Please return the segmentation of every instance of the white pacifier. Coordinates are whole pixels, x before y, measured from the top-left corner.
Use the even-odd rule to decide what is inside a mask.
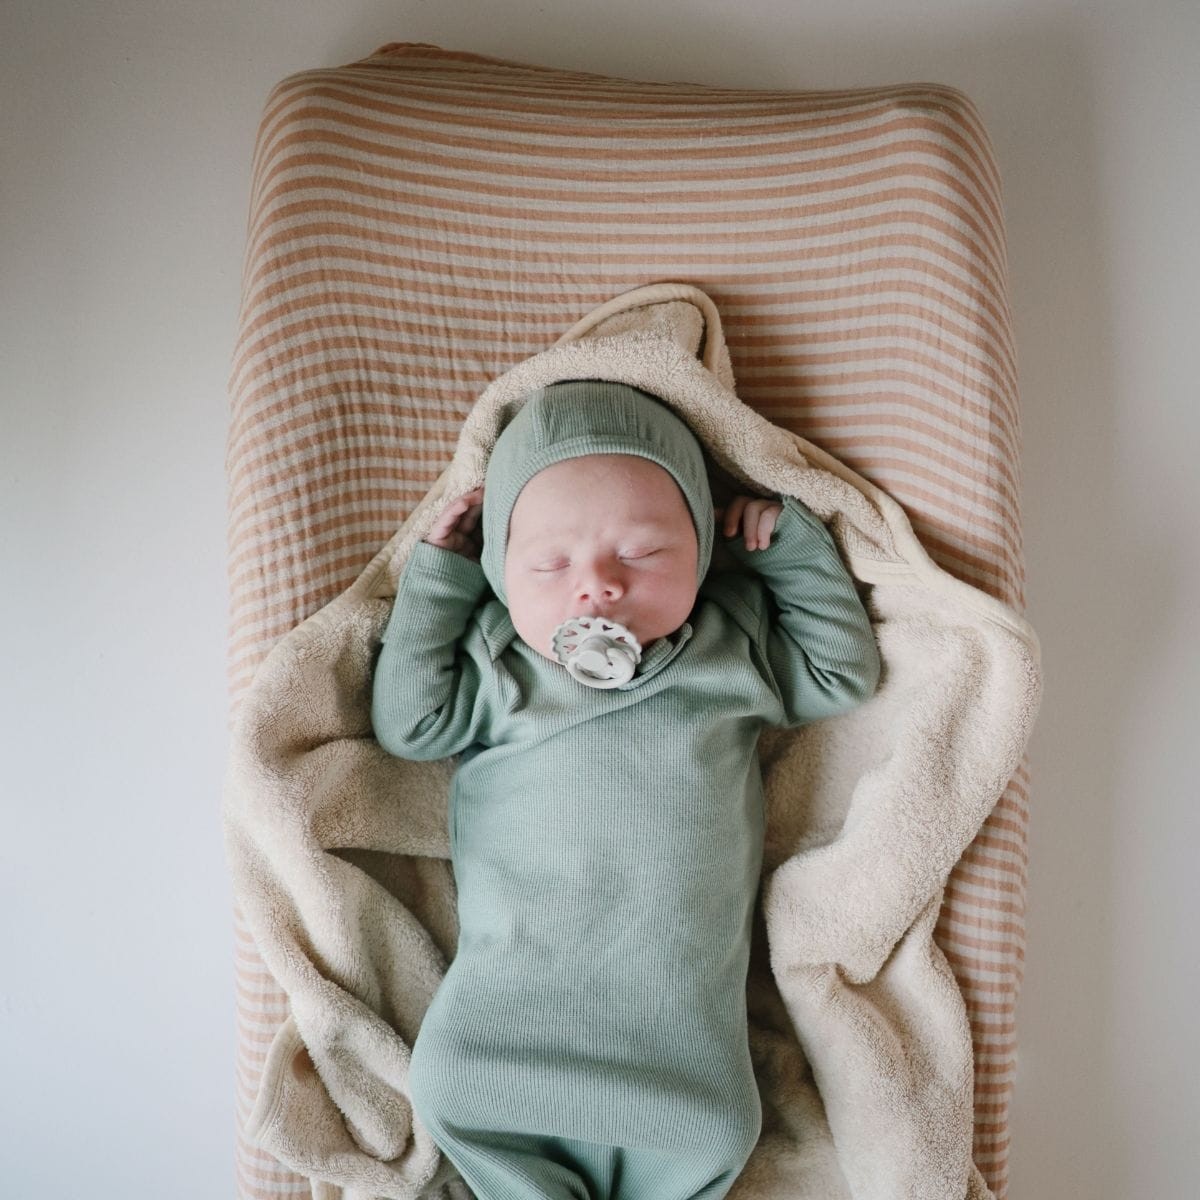
[[[595,616],[578,616],[559,624],[552,637],[551,650],[556,658],[576,680],[592,688],[613,688],[631,679],[642,656],[642,648],[634,634],[619,623]]]

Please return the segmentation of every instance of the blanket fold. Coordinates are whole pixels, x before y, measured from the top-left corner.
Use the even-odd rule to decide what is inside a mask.
[[[530,390],[570,378],[603,378],[628,383],[660,397],[688,423],[732,487],[797,497],[827,523],[870,613],[885,672],[875,697],[851,713],[760,739],[768,816],[762,886],[747,992],[751,1045],[765,1115],[759,1144],[730,1195],[758,1200],[942,1200],[976,1200],[989,1194],[972,1161],[972,1045],[962,996],[933,934],[945,881],[1020,762],[1041,697],[1037,638],[1020,614],[935,566],[893,498],[814,445],[768,422],[739,400],[716,306],[696,287],[670,282],[637,289],[588,314],[548,349],[516,365],[488,385],[464,423],[454,458],[402,527],[346,591],[287,635],[264,661],[242,705],[233,734],[225,797],[226,841],[235,892],[265,963],[288,995],[290,1016],[271,1045],[248,1132],[270,1153],[310,1179],[322,1200],[470,1196],[410,1110],[406,1085],[410,1047],[455,946],[457,920],[445,814],[453,763],[396,760],[374,741],[370,719],[371,670],[405,559],[448,499],[481,484],[495,438]]]

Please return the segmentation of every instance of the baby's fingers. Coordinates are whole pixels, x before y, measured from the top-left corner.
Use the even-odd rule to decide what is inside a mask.
[[[455,531],[448,535],[444,546],[463,556],[478,561],[480,557],[480,551],[474,540],[465,534]]]
[[[716,509],[715,514],[725,537],[730,538],[741,532],[747,549],[754,550],[768,547],[778,516],[782,511],[782,504],[778,501],[744,495],[733,497],[725,509]]]
[[[445,506],[434,522],[425,540],[448,549],[458,550],[462,533],[470,533],[478,522],[483,489],[479,488],[458,497]]]
[[[434,524],[434,530],[445,533],[461,525],[471,511],[473,504],[477,503],[475,497],[482,497],[482,489],[476,489],[476,491],[457,497],[446,506],[439,515]]]
[[[722,530],[725,537],[733,537],[737,532],[741,523],[743,513],[751,498],[747,496],[741,495],[733,498],[724,510],[722,524]]]
[[[748,550],[766,549],[770,543],[770,536],[775,526],[777,518],[782,509],[782,505],[775,501],[755,498],[747,503],[743,514],[742,525],[745,544]]]
[[[447,540],[456,525],[457,515],[453,510],[448,508],[438,516],[426,536],[426,540],[436,543],[441,543]]]
[[[757,534],[759,548],[765,549],[769,546],[772,533],[774,529],[779,515],[782,511],[782,505],[776,502],[771,502],[763,509],[759,518]]]
[[[480,487],[460,498],[468,504],[457,527],[468,532],[475,530],[481,517],[482,510],[483,488]]]

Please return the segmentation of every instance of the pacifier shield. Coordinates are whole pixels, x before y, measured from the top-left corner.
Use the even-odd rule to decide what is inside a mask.
[[[564,621],[554,632],[551,645],[552,653],[574,678],[585,685],[596,688],[616,687],[632,678],[642,655],[641,646],[634,634],[619,623],[594,616],[581,616]]]

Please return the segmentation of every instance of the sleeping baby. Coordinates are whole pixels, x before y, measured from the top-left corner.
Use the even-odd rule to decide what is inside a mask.
[[[764,834],[763,788],[755,744],[763,727],[798,725],[846,711],[872,696],[880,662],[867,614],[825,525],[797,500],[737,496],[715,514],[704,454],[687,425],[657,398],[624,384],[576,379],[532,392],[496,441],[482,489],[452,501],[406,562],[374,675],[372,722],[383,748],[409,760],[461,755],[450,791],[449,823],[460,927],[457,951],[415,1038],[409,1079],[414,1112],[480,1200],[715,1200],[728,1192],[759,1138],[762,1112],[749,1051],[745,985]],[[719,515],[725,563],[710,566]]]

